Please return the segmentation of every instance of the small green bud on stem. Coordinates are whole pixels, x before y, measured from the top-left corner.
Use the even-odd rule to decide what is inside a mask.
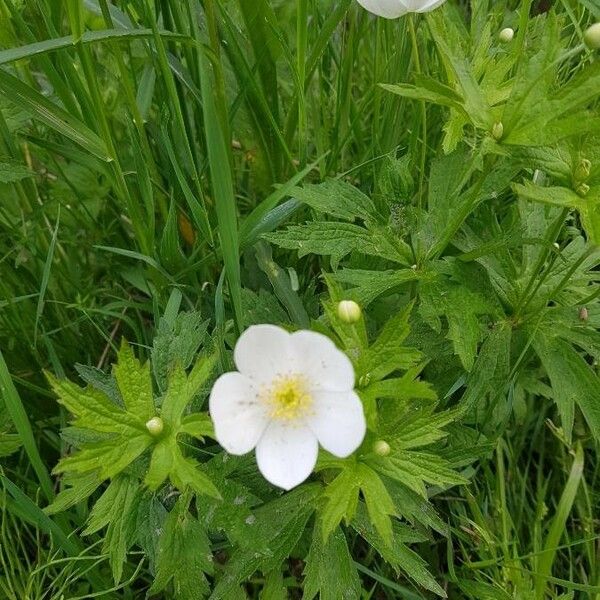
[[[343,300],[338,303],[337,312],[339,317],[342,322],[349,324],[353,324],[358,322],[362,316],[362,312],[360,306],[356,302],[349,300]]]
[[[574,179],[581,182],[586,180],[590,177],[591,171],[591,161],[587,159],[582,158],[579,162],[574,174]]]
[[[502,138],[504,134],[504,130],[503,123],[501,122],[495,122],[492,128],[492,136],[497,140],[503,139]]]
[[[391,448],[389,444],[384,440],[377,440],[373,445],[373,449],[374,453],[382,457],[388,456],[391,452]]]
[[[162,433],[164,426],[163,420],[160,417],[156,416],[146,422],[146,427],[149,433],[154,437],[158,437]]]
[[[499,40],[504,43],[508,43],[512,41],[515,33],[513,29],[509,27],[502,29],[499,34]]]
[[[600,22],[592,25],[584,32],[583,38],[585,43],[589,48],[594,49],[600,49]]]

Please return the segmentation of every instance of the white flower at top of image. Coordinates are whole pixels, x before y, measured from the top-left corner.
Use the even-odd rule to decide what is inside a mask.
[[[258,325],[248,328],[240,337],[234,349],[234,361],[238,371],[225,373],[217,379],[210,394],[209,408],[218,441],[227,452],[241,456],[255,448],[258,467],[265,478],[274,485],[289,490],[304,481],[312,472],[316,464],[319,444],[336,457],[347,457],[361,445],[366,432],[366,424],[362,404],[354,389],[354,369],[348,357],[325,335],[305,330],[291,333],[272,325]]]
[[[432,11],[446,1],[444,0],[358,0],[359,4],[373,14],[389,19],[394,19],[402,16],[408,13],[414,12],[419,13]]]

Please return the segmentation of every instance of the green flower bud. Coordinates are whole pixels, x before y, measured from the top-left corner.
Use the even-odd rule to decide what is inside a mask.
[[[362,316],[362,312],[360,306],[356,302],[349,300],[343,300],[338,303],[337,312],[340,319],[345,323],[352,324],[358,322]]]
[[[492,135],[494,139],[498,140],[502,139],[504,132],[503,122],[495,122],[492,128]]]
[[[600,49],[600,23],[595,23],[588,28],[584,33],[583,39],[585,43],[589,48],[594,49]]]
[[[582,158],[579,163],[575,170],[574,177],[576,181],[584,181],[590,177],[591,171],[591,161],[587,159]]]
[[[377,440],[373,445],[373,452],[378,455],[382,457],[388,456],[391,452],[391,448],[389,444],[384,440]]]
[[[590,189],[590,186],[585,183],[581,183],[577,186],[576,190],[577,194],[583,197],[586,196]]]
[[[512,41],[515,33],[513,29],[509,27],[507,27],[500,31],[499,36],[498,36],[500,41],[504,43],[508,43]]]
[[[160,417],[156,416],[146,422],[146,427],[151,436],[158,437],[162,433],[164,428],[164,422]]]

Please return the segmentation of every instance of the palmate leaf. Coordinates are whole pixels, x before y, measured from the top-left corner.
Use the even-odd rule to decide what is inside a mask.
[[[352,519],[357,509],[360,492],[364,497],[371,521],[386,543],[392,543],[392,524],[390,517],[396,515],[396,508],[379,475],[365,463],[349,460],[340,463],[341,471],[327,487],[324,493],[325,502],[320,513],[323,540],[327,541],[329,537],[343,520],[348,524]]]
[[[420,541],[423,539],[413,535],[402,536],[398,527],[394,528],[393,544],[389,544],[383,539],[370,521],[370,517],[362,504],[361,504],[351,525],[382,557],[388,563],[395,569],[397,573],[403,572],[412,580],[441,597],[446,597],[445,592],[435,580],[427,568],[426,562],[415,552],[410,549],[404,542]]]
[[[385,236],[385,231],[381,229],[369,229],[348,223],[329,221],[323,222],[317,221],[299,225],[289,226],[286,230],[272,233],[262,237],[282,248],[297,250],[300,258],[308,254],[331,256],[332,266],[335,270],[341,259],[353,252],[383,258],[406,265],[406,255],[398,250],[389,236]]]
[[[304,600],[312,600],[318,595],[321,600],[358,600],[361,596],[361,583],[351,557],[344,532],[339,527],[330,535],[326,542],[323,541],[320,524],[316,523],[309,552],[306,558],[306,562],[303,595]]]
[[[190,499],[182,495],[166,518],[158,543],[156,562],[156,577],[148,593],[152,595],[157,594],[165,589],[172,582],[176,598],[183,600],[200,600],[209,594],[209,586],[205,574],[212,574],[213,570],[211,546],[206,532],[198,520],[190,514],[188,507]]]
[[[211,600],[219,600],[231,597],[239,589],[239,585],[256,571],[267,573],[280,569],[281,565],[298,542],[314,509],[322,488],[317,484],[305,484],[285,495],[258,508],[251,517],[246,520],[246,529],[244,539],[235,549],[222,577],[218,582],[211,596]]]
[[[152,451],[146,483],[154,491],[168,478],[181,490],[189,487],[199,494],[206,494],[218,497],[219,493],[200,466],[193,460],[184,456],[178,442],[178,436],[183,433],[199,439],[212,434],[212,427],[207,413],[184,414],[186,407],[206,382],[215,365],[215,357],[200,359],[188,376],[180,365],[173,370],[160,409],[155,406],[149,363],[143,365],[135,357],[130,347],[124,342],[119,353],[114,373],[119,395],[119,404],[98,387],[89,386],[83,389],[68,380],[60,381],[49,375],[49,380],[61,403],[75,416],[73,431],[80,433],[73,439],[78,450],[58,463],[54,472],[68,474],[67,487],[46,510],[56,512],[81,500],[94,491],[103,480],[115,478],[148,449]],[[162,431],[152,433],[147,426],[148,420],[160,417],[163,426]],[[100,387],[109,392],[113,389],[103,381]]]
[[[137,479],[120,475],[113,479],[93,508],[90,515],[84,534],[90,535],[107,526],[107,530],[104,538],[102,551],[108,554],[113,576],[115,583],[120,582],[123,572],[123,566],[126,560],[127,551],[135,540],[138,507],[141,499],[141,490]]]
[[[530,183],[524,185],[516,184],[512,187],[521,198],[536,202],[540,202],[577,210],[580,215],[583,226],[591,242],[595,244],[600,244],[600,186],[591,187],[583,197],[567,187],[544,187]]]

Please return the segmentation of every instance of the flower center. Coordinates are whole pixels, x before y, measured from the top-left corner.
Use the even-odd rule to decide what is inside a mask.
[[[313,399],[309,392],[307,384],[304,378],[301,375],[279,376],[265,391],[264,397],[269,407],[269,413],[272,418],[284,420],[288,421],[295,420],[307,414],[312,406]]]

